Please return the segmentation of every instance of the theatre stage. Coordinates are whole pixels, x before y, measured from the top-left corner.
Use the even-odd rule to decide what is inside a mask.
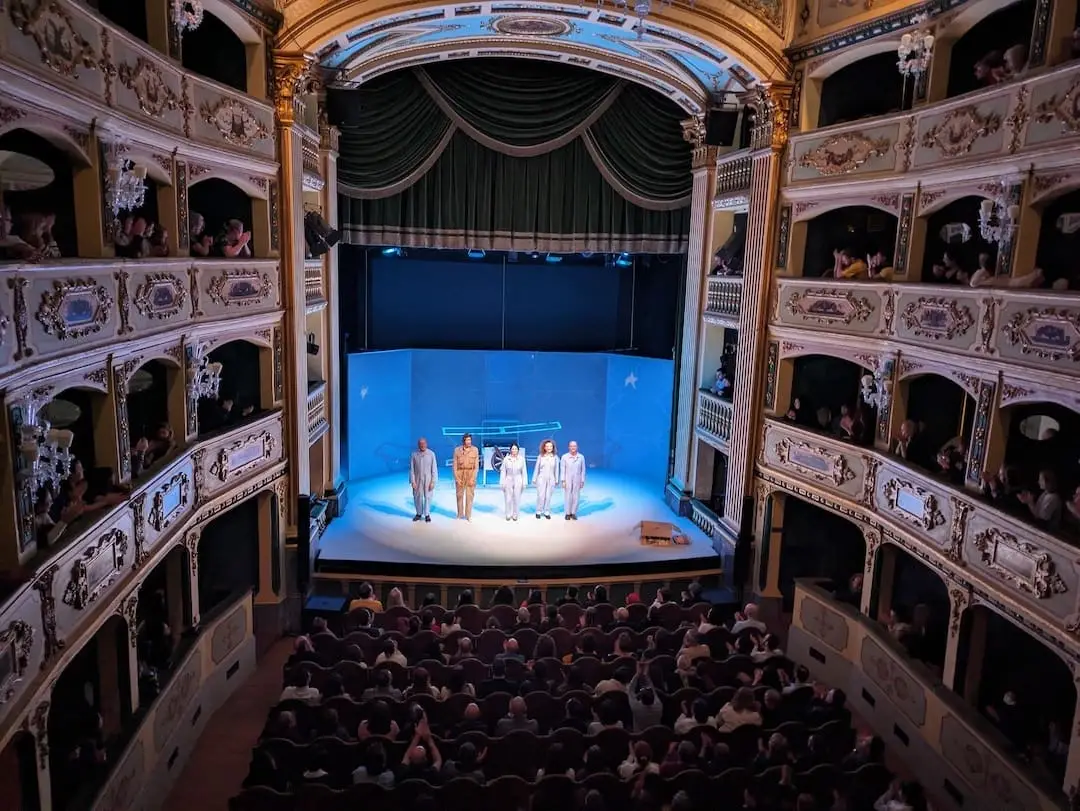
[[[497,485],[477,487],[472,522],[457,521],[454,486],[446,475],[435,489],[431,523],[413,523],[414,507],[406,473],[367,479],[350,484],[345,515],[333,521],[320,539],[318,571],[380,571],[398,564],[420,565],[436,576],[476,571],[476,567],[489,567],[488,575],[498,568],[525,577],[519,570],[527,566],[529,576],[555,576],[559,571],[601,566],[621,569],[679,571],[720,567],[711,539],[688,519],[676,516],[664,503],[662,485],[607,471],[591,471],[578,508],[579,521],[565,521],[562,490],[556,490],[552,520],[534,518],[535,488],[526,488],[522,500],[523,509],[517,523],[504,520],[503,495]],[[640,540],[641,520],[666,521],[675,524],[692,543],[680,546],[644,546]]]

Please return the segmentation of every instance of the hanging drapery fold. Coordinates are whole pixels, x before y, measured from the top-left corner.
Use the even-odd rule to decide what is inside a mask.
[[[433,148],[429,155],[413,169],[396,181],[383,186],[354,185],[343,179],[339,179],[338,187],[339,193],[360,199],[377,199],[398,194],[411,186],[432,167],[441,156],[452,138],[457,131],[456,127],[450,124],[446,129],[441,139]]]

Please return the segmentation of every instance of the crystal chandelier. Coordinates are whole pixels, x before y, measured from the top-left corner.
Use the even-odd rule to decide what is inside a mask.
[[[898,70],[906,81],[909,77],[917,80],[929,67],[932,56],[935,38],[931,31],[919,29],[903,34],[897,50],[898,62]],[[921,14],[912,19],[917,26],[927,21],[928,15]]]
[[[122,211],[131,211],[142,207],[145,201],[147,171],[145,167],[137,165],[127,157],[127,148],[119,144],[114,144],[106,148],[105,197],[106,203],[115,217]]]
[[[46,404],[32,400],[24,406],[24,420],[19,428],[19,454],[21,461],[18,474],[24,481],[29,480],[35,492],[42,487],[49,487],[53,493],[59,493],[61,482],[70,476],[75,459],[71,451],[74,435],[72,431],[53,429],[48,421],[41,416],[41,407]]]
[[[879,411],[887,407],[890,400],[892,387],[891,370],[888,365],[879,364],[872,374],[866,374],[860,379],[861,397],[865,404]]]
[[[188,394],[191,401],[195,403],[204,398],[217,398],[221,381],[222,363],[210,362],[205,345],[201,344],[196,346],[188,346],[187,351],[187,380]]]
[[[980,234],[985,241],[995,244],[1004,245],[1012,241],[1019,224],[1019,206],[1012,201],[1011,189],[1005,181],[1000,181],[993,197],[982,201],[979,212],[979,224]]]
[[[204,11],[201,0],[172,0],[171,5],[172,22],[181,34],[186,30],[193,31],[201,25],[204,15]]]

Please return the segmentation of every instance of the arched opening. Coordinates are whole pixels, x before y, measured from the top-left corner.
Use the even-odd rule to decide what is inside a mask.
[[[144,42],[148,42],[148,25],[146,9],[146,3],[138,0],[88,0],[88,5],[97,11],[108,20]]]
[[[977,605],[965,610],[961,624],[955,689],[992,721],[1009,741],[1022,753],[1044,763],[1059,783],[1063,782],[1077,695],[1071,670],[1059,656],[1029,633],[985,606]],[[1005,695],[1010,692],[1015,703],[1006,703]]]
[[[953,43],[950,58],[947,97],[951,98],[958,95],[1011,80],[1020,74],[1026,68],[1029,42],[1034,25],[1037,2],[1033,0],[1021,0],[996,11],[981,19]]]
[[[18,731],[0,752],[0,785],[4,786],[4,791],[0,793],[0,811],[41,811],[41,806],[38,781],[37,756],[37,745],[32,733],[25,731]]]
[[[248,90],[247,56],[245,44],[227,24],[207,10],[198,29],[185,31],[182,46],[182,65],[186,69],[244,93]]]
[[[892,266],[897,229],[897,216],[869,206],[848,206],[826,212],[807,222],[803,275],[809,277],[833,277],[853,279],[876,278],[880,273],[885,281],[892,273],[884,273],[884,269]]]
[[[29,253],[24,246],[16,245],[0,248],[0,259],[23,259],[31,252],[44,259],[78,256],[72,156],[42,136],[25,129],[17,128],[0,135],[0,190],[3,196],[1,209],[6,208],[10,215],[10,224],[5,220],[0,229],[0,237],[7,237],[9,232],[34,250]]]
[[[977,196],[965,196],[951,202],[926,217],[927,233],[924,253],[922,279],[928,283],[969,285],[974,272],[982,266],[993,275],[995,270],[998,246],[983,239],[978,226],[980,206],[985,198]]]
[[[891,635],[915,658],[934,669],[940,674],[944,665],[951,608],[947,587],[939,575],[905,550],[895,544],[887,543],[882,545],[875,570],[875,581],[870,613],[885,623]]]
[[[174,412],[183,401],[184,381],[181,371],[177,365],[154,359],[146,363],[129,378],[126,400],[132,460],[132,476],[137,478],[157,467],[170,458],[179,445],[172,425],[177,416]]]
[[[197,553],[199,611],[204,617],[217,606],[235,598],[240,591],[251,589],[257,593],[259,586],[261,531],[260,510],[263,497],[248,499],[216,518],[203,529]],[[267,498],[267,511],[270,506]]]
[[[261,414],[262,366],[261,353],[268,350],[262,349],[257,345],[241,339],[228,342],[213,349],[209,354],[209,363],[221,365],[221,380],[217,398],[204,398],[198,402],[199,436],[228,428]]]
[[[175,654],[177,644],[190,626],[189,620],[192,616],[191,578],[187,564],[187,553],[185,547],[177,545],[148,573],[140,588],[137,607],[138,700],[140,709],[146,708],[159,693],[174,668],[177,658]]]
[[[87,807],[110,772],[111,758],[126,742],[132,716],[130,662],[131,647],[127,622],[117,614],[108,619],[64,669],[53,688],[47,724],[53,808]]]
[[[1080,188],[1066,193],[1047,203],[1042,210],[1036,260],[1036,266],[1042,270],[1044,279],[1043,285],[1055,290],[1080,290],[1080,270],[1077,266],[1075,258],[1080,247]]]
[[[860,395],[860,380],[867,373],[863,367],[850,361],[825,355],[806,355],[793,359],[792,400],[787,417],[801,426],[823,433],[827,433],[860,444],[872,443],[877,410],[865,403]]]
[[[867,56],[837,70],[822,81],[818,127],[824,127],[861,118],[888,114],[910,108],[914,94],[912,86],[905,89],[903,78],[897,68],[897,58],[895,49],[881,53]]]
[[[901,428],[901,436],[893,450],[909,463],[945,478],[959,486],[963,485],[970,432],[974,422],[976,401],[964,388],[949,378],[934,374],[925,374],[901,380],[900,401],[906,403],[905,421]]]
[[[191,227],[192,256],[213,256],[225,258],[251,258],[255,253],[250,229],[253,217],[253,206],[251,197],[236,185],[219,178],[207,178],[191,185],[189,189],[189,223]]]
[[[841,598],[857,604],[858,596],[849,593],[853,576],[863,572],[866,553],[865,539],[861,528],[842,516],[791,495],[777,496],[772,510],[782,510],[782,529],[779,556],[779,586],[783,595],[784,611],[789,612],[793,608],[796,578],[825,578],[830,580]],[[773,526],[777,523],[774,513]]]

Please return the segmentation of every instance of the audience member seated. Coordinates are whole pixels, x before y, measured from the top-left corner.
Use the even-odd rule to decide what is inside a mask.
[[[66,530],[69,524],[76,520],[83,514],[85,507],[81,500],[69,502],[66,506],[61,509],[55,519],[51,514],[54,501],[51,490],[47,487],[41,487],[38,492],[34,510],[34,522],[36,537],[39,548],[43,548],[51,546],[58,541]]]
[[[847,248],[833,250],[834,262],[832,273],[833,278],[855,280],[868,278],[868,267],[867,263],[855,257],[853,251]]]
[[[743,612],[736,612],[735,617],[736,621],[731,628],[732,635],[739,635],[744,631],[750,629],[763,633],[767,631],[767,627],[758,617],[759,610],[757,605],[749,602],[744,608]]]
[[[927,281],[942,283],[969,285],[971,280],[970,274],[962,267],[957,259],[947,250],[942,256],[941,262],[932,265],[932,279]]]
[[[216,400],[204,399],[199,402],[198,415],[200,432],[219,430],[254,414],[255,406],[250,404],[237,408],[234,399],[230,396],[222,396]]]
[[[244,223],[237,219],[229,219],[214,244],[214,249],[217,255],[227,258],[249,258],[253,255],[250,245],[251,233],[244,230]]]
[[[177,448],[172,427],[167,422],[163,422],[158,425],[153,438],[140,437],[132,449],[131,456],[131,464],[132,476],[137,477],[154,465],[169,456]]]
[[[710,275],[719,276],[743,276],[745,244],[745,231],[735,230],[716,253]]]
[[[986,287],[1003,288],[1032,288],[1041,286],[1044,280],[1044,275],[1042,269],[1036,268],[1030,273],[1020,276],[998,275],[994,266],[992,257],[987,253],[980,253],[978,259],[978,268],[970,279],[970,286],[974,288]]]
[[[205,220],[199,212],[189,211],[189,247],[191,256],[204,257],[209,256],[214,246],[214,238],[205,232]]]
[[[1018,495],[1019,502],[1024,505],[1034,519],[1051,531],[1056,531],[1061,525],[1063,502],[1058,492],[1057,477],[1053,470],[1045,469],[1038,473],[1038,495],[1029,489],[1022,490]]]
[[[866,258],[867,274],[868,278],[875,281],[888,282],[893,281],[895,270],[882,250],[877,250],[876,252],[868,254]]]
[[[500,737],[516,730],[525,730],[536,734],[540,728],[537,721],[528,717],[526,701],[522,698],[515,696],[510,702],[508,715],[498,720],[495,727],[495,734]]]
[[[53,235],[53,228],[55,224],[55,215],[35,212],[27,212],[20,217],[18,232],[19,236],[37,252],[44,260],[61,258],[61,253]]]
[[[13,218],[10,210],[0,203],[0,261],[18,261],[39,262],[45,258],[43,251],[26,241],[20,236],[15,234],[13,230]]]
[[[731,382],[722,367],[716,369],[714,380],[709,389],[711,393],[726,399],[731,397]]]

